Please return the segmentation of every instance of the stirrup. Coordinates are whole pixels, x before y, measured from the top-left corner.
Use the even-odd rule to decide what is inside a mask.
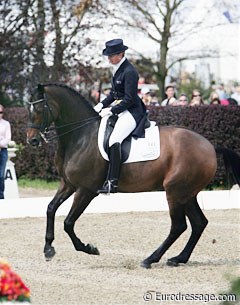
[[[115,178],[114,180],[109,180],[105,181],[102,188],[97,191],[98,194],[105,194],[110,195],[110,193],[117,193],[118,189],[117,181],[118,182]]]

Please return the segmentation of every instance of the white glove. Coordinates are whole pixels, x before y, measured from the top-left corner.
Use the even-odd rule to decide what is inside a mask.
[[[103,106],[103,105],[101,102],[99,103],[95,106],[94,105],[94,110],[98,113],[102,110]]]
[[[103,119],[103,117],[108,115],[109,116],[113,115],[112,111],[111,113],[111,108],[105,108],[98,114],[102,117]]]

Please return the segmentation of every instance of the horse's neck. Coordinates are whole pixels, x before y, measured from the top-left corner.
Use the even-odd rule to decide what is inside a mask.
[[[66,146],[67,147],[70,142],[74,145],[78,143],[83,142],[87,143],[88,137],[95,137],[99,126],[99,122],[96,117],[97,115],[91,106],[80,96],[74,94],[67,88],[63,88],[49,87],[49,93],[51,98],[52,106],[56,114],[54,124],[55,122],[56,129],[58,136],[58,140],[62,147]]]
[[[73,151],[77,152],[78,156],[86,155],[84,152],[88,151],[90,155],[95,155],[98,148],[98,133],[100,122],[95,120],[90,123],[85,125],[81,124],[81,127],[75,131],[71,132],[66,131],[65,135],[62,134],[61,131],[57,131],[58,135],[58,153],[64,160],[68,155],[73,156]]]
[[[95,113],[92,107],[85,102],[85,101],[75,97],[70,96],[72,95],[62,97],[61,95],[53,95],[52,106],[56,113],[55,120],[55,122],[54,122],[56,126],[62,126],[74,123],[83,122],[90,119],[95,116]]]
[[[80,109],[82,110],[74,110],[76,111],[70,110],[62,111],[60,116],[55,122],[56,130],[58,134],[59,138],[59,143],[63,143],[63,146],[67,146],[71,140],[72,145],[84,143],[85,147],[88,143],[91,137],[93,137],[97,139],[96,135],[97,135],[99,127],[100,122],[96,117],[91,111]]]
[[[60,109],[58,118],[56,119],[55,124],[57,126],[62,126],[66,125],[67,126],[73,124],[72,127],[74,127],[75,122],[77,127],[78,124],[79,126],[81,122],[83,123],[91,119],[93,116],[90,111],[82,110],[75,108],[76,109],[71,109],[70,107],[68,108]]]

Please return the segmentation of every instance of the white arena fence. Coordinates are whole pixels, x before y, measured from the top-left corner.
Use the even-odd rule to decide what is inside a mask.
[[[116,213],[125,212],[160,211],[168,211],[168,207],[166,197],[166,192],[157,192],[129,193],[122,193],[112,194],[108,196],[106,195],[99,195],[91,202],[85,212],[86,213]],[[0,218],[10,218],[33,217],[45,217],[48,204],[51,201],[52,197],[43,197],[39,198],[12,198],[0,200]],[[202,210],[227,209],[240,209],[240,190],[231,189],[233,190],[205,191],[200,192],[198,196],[198,201]],[[56,216],[64,216],[68,214],[74,197],[72,196],[62,204],[57,211]]]

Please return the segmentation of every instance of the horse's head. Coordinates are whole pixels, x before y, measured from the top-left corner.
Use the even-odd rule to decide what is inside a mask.
[[[47,84],[39,84],[32,94],[29,102],[27,102],[29,114],[29,120],[27,132],[27,142],[34,146],[39,146],[43,138],[44,142],[50,141],[55,137],[63,139],[65,134],[67,139],[69,135],[73,135],[75,131],[79,131],[84,126],[101,118],[97,115],[92,106],[80,93],[64,84],[52,83]],[[48,132],[52,128],[48,126],[54,121],[57,135],[50,136]]]
[[[27,132],[27,142],[33,146],[39,146],[42,139],[46,140],[45,139],[44,135],[49,127],[53,120],[53,116],[51,108],[49,105],[44,89],[44,85],[39,84],[32,94],[30,100],[27,104],[29,113],[29,120]]]

